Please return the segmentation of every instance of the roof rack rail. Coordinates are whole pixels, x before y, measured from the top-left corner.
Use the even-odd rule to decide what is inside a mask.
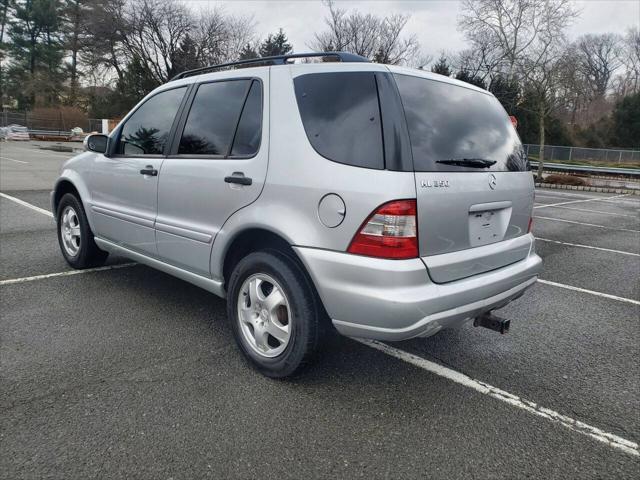
[[[246,67],[254,65],[261,66],[282,65],[287,64],[289,60],[300,58],[314,58],[321,57],[334,58],[334,61],[345,62],[371,62],[367,58],[354,54],[346,52],[322,52],[320,53],[304,53],[265,57],[231,62],[203,67],[185,71],[178,74],[168,81],[172,81],[195,75],[211,72],[222,69],[241,66]]]

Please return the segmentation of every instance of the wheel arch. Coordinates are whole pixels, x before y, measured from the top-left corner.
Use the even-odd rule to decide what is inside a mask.
[[[68,179],[64,178],[59,180],[56,184],[53,192],[52,201],[52,211],[55,218],[57,215],[58,207],[62,198],[65,194],[70,193],[74,195],[82,202],[81,196],[78,190],[74,184]]]
[[[60,201],[65,194],[69,193],[73,194],[78,198],[84,209],[87,219],[92,230],[93,230],[93,216],[88,204],[90,197],[88,189],[78,174],[74,170],[69,170],[63,172],[55,184],[51,197],[51,207],[54,218],[57,218],[57,212]]]
[[[303,268],[308,277],[308,274],[304,266],[293,249],[289,241],[282,235],[264,227],[256,226],[250,226],[238,232],[226,242],[223,253],[221,257],[222,263],[220,271],[223,279],[226,284],[235,266],[240,260],[250,253],[257,251],[274,250],[279,252],[296,261]]]
[[[237,263],[248,254],[258,251],[274,251],[282,255],[297,265],[311,287],[316,301],[325,318],[329,318],[323,301],[313,278],[302,260],[292,246],[291,242],[279,233],[261,226],[251,226],[240,231],[226,243],[226,247],[222,256],[222,263],[221,270],[223,281],[223,287],[226,291],[229,279]]]

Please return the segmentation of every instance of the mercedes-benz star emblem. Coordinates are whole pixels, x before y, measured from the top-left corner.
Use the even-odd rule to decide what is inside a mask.
[[[488,179],[489,185],[492,190],[496,188],[497,180],[495,175],[494,174],[490,174]]]

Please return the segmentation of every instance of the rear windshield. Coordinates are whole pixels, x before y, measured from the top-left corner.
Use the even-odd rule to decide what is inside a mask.
[[[446,83],[407,75],[394,74],[402,101],[408,126],[415,171],[519,171],[528,170],[528,162],[519,138],[507,114],[495,97],[472,89]],[[464,166],[439,163],[437,161],[453,161],[467,159],[481,159],[496,162],[488,168],[472,168]]]

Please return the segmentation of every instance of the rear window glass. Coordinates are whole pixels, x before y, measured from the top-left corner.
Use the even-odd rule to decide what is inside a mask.
[[[310,143],[319,154],[336,162],[362,167],[378,169],[384,169],[384,161],[380,114],[375,76],[372,72],[341,72],[331,73],[306,74],[295,78],[294,82],[297,101],[303,124]]]
[[[517,171],[528,170],[528,162],[519,138],[508,116],[497,99],[491,95],[467,88],[442,82],[406,75],[396,74],[395,77],[402,101],[407,121],[415,171]],[[466,159],[482,159],[496,162],[491,167],[482,169],[438,163],[438,161],[461,160]]]
[[[255,154],[258,150],[261,138],[262,105],[261,87],[259,81],[253,81],[248,95],[243,108],[241,117],[237,128],[231,153],[232,156],[247,156]]]

